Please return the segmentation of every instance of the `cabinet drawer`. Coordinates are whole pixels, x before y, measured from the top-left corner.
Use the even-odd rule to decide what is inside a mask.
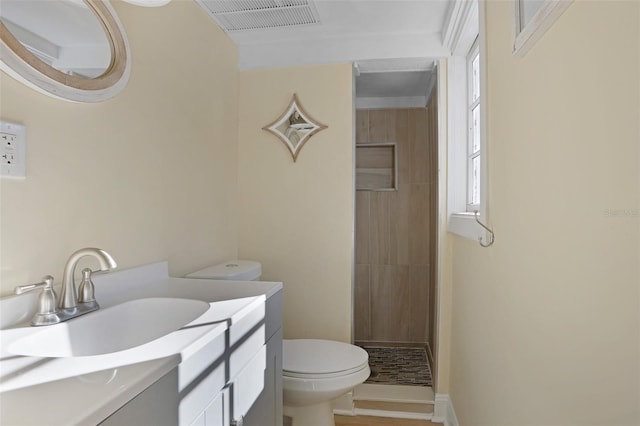
[[[245,416],[265,388],[265,380],[266,358],[267,354],[266,349],[266,345],[263,345],[255,355],[236,377],[233,381],[232,387],[233,391],[233,406],[232,417],[237,420]]]

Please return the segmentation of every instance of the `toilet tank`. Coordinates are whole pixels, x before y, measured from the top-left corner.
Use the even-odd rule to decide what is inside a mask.
[[[259,262],[248,260],[232,260],[208,267],[186,275],[187,278],[213,279],[222,280],[247,281],[251,281],[259,279],[261,275],[261,265]]]

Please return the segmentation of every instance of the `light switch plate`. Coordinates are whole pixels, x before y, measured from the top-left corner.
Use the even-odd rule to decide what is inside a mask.
[[[7,178],[26,178],[26,130],[25,126],[19,124],[0,121],[0,177]]]

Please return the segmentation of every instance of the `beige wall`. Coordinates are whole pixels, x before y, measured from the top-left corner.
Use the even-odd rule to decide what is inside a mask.
[[[347,341],[351,339],[351,291],[353,252],[353,192],[352,73],[350,63],[318,66],[240,72],[239,109],[239,256],[263,262],[263,279],[284,281],[284,333],[287,338],[325,338]],[[289,152],[281,141],[261,128],[275,119],[285,110],[294,92],[310,116],[329,127],[315,135],[305,144],[294,163]]]
[[[639,289],[640,227],[639,146],[640,134],[638,125],[640,60],[639,2],[576,1],[523,59],[514,59],[510,52],[512,15],[510,2],[487,1],[486,6],[487,49],[490,222],[496,233],[495,246],[485,250],[475,242],[455,237],[453,247],[453,315],[450,394],[461,425],[636,425],[640,423]]]
[[[87,246],[101,247],[111,253],[122,268],[168,258],[172,274],[179,275],[236,254],[237,124],[237,53],[234,45],[195,2],[175,1],[162,8],[137,7],[117,1],[114,5],[129,37],[133,59],[131,79],[124,91],[112,100],[98,104],[77,104],[53,99],[38,93],[1,74],[0,116],[2,120],[23,123],[27,129],[27,179],[23,181],[0,180],[1,199],[1,292],[7,294],[17,285],[38,280],[45,274],[52,274],[60,282],[65,261],[74,250]]]

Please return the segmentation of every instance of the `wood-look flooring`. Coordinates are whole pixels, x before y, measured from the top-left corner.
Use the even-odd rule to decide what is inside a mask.
[[[442,423],[435,423],[424,420],[402,419],[365,416],[341,416],[335,415],[335,425],[338,426],[442,426]]]

